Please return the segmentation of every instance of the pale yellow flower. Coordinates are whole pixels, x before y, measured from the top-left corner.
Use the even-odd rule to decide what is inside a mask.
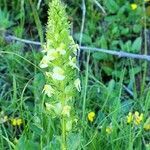
[[[73,68],[77,69],[79,72],[79,69],[76,64],[76,57],[73,57],[73,59],[70,55],[69,58],[69,65]]]
[[[47,77],[51,77],[51,73],[49,72],[45,72],[45,74]]]
[[[67,105],[63,107],[62,111],[62,115],[65,116],[70,117],[70,113],[71,107]]]
[[[59,102],[55,104],[55,106],[54,110],[57,115],[60,115],[62,111],[62,104]]]
[[[58,48],[61,49],[65,49],[65,44],[63,43],[61,43]]]
[[[65,55],[66,54],[66,50],[61,49],[57,49],[57,50],[61,55]]]
[[[78,44],[74,44],[72,47],[73,49],[73,53],[76,57],[77,56],[77,52],[81,49],[80,48]]]
[[[138,7],[136,3],[132,3],[131,6],[132,11],[133,10],[137,9],[137,7]]]
[[[48,56],[44,56],[40,63],[40,68],[47,68],[48,66],[49,61],[49,57]]]
[[[46,110],[51,111],[55,108],[54,105],[53,105],[49,103],[45,103]]]
[[[52,76],[53,79],[58,80],[64,80],[65,78],[64,71],[59,67],[57,66],[53,68],[53,72],[51,76]]]
[[[66,129],[67,131],[71,131],[72,127],[72,120],[67,120],[66,125]]]
[[[130,111],[127,117],[127,123],[129,123],[130,124],[133,120],[133,115]]]
[[[47,56],[50,62],[51,61],[52,61],[58,58],[58,54],[57,50],[53,49],[51,49],[47,51]]]
[[[56,49],[61,55],[65,55],[66,54],[65,45],[64,43],[61,43],[59,47]]]
[[[76,88],[80,93],[81,90],[81,82],[79,78],[77,78],[74,82],[74,84]]]
[[[5,123],[8,119],[8,116],[5,115],[4,117]]]
[[[48,48],[47,50],[47,47],[45,43],[43,46],[43,48],[41,52],[43,53],[47,52]]]
[[[46,110],[52,112],[53,111],[58,115],[60,115],[62,111],[62,104],[60,102],[55,104],[45,103]]]
[[[51,85],[46,84],[44,87],[43,92],[45,92],[45,94],[49,97],[50,97],[54,94],[54,90]]]
[[[3,123],[7,122],[8,120],[8,116],[5,115],[5,116],[0,117],[0,124]]]
[[[88,120],[91,122],[93,122],[95,117],[95,112],[91,112],[89,113],[88,114]]]

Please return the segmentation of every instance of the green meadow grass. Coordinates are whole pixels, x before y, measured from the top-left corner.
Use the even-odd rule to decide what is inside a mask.
[[[0,150],[35,150],[61,150],[61,130],[60,121],[57,117],[53,118],[46,110],[45,104],[47,97],[43,93],[43,88],[46,82],[43,69],[40,68],[39,65],[43,55],[41,51],[42,47],[27,44],[16,41],[7,41],[4,37],[10,34],[18,37],[35,41],[39,41],[42,43],[46,40],[45,33],[46,35],[47,15],[49,0],[42,0],[38,8],[38,1],[28,0],[15,0],[11,1],[7,0],[0,0]],[[150,150],[150,129],[146,130],[145,125],[150,125],[150,91],[149,62],[127,58],[120,58],[102,53],[89,51],[81,51],[80,58],[80,70],[79,74],[81,81],[81,91],[76,97],[74,104],[74,113],[75,115],[72,130],[67,134],[66,141],[67,149],[70,150]],[[115,0],[97,1],[85,0],[86,10],[85,21],[81,43],[86,46],[97,47],[116,50],[121,49],[133,53],[149,54],[148,39],[147,31],[149,31],[149,16],[145,13],[150,3],[145,3],[137,0],[137,10],[132,10],[128,1]],[[77,0],[64,1],[69,21],[71,25],[71,33],[76,43],[80,43],[82,21],[83,21],[82,15],[83,5],[81,1]],[[132,111],[132,121],[127,124],[127,115]],[[97,4],[101,4],[107,14],[104,14]],[[92,111],[95,115],[91,121],[88,117]],[[135,114],[136,111],[140,113],[137,117]],[[144,116],[140,119],[141,113]],[[136,125],[137,120],[141,121]],[[20,123],[17,119],[21,119]]]

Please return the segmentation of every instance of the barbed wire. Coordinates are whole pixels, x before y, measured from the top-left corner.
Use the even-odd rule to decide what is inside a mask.
[[[150,55],[146,55],[138,54],[130,53],[119,50],[115,51],[117,50],[111,50],[99,48],[92,47],[86,46],[81,46],[79,47],[80,49],[81,50],[95,52],[99,52],[106,53],[111,55],[118,56],[120,58],[124,57],[125,58],[139,59],[143,60],[150,61]],[[37,41],[33,41],[25,39],[22,39],[15,36],[9,35],[8,35],[4,37],[6,41],[10,42],[15,41],[17,41],[22,42],[26,44],[30,44],[34,45],[41,46],[41,43]]]

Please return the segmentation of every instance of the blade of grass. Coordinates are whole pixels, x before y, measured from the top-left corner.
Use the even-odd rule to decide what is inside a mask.
[[[44,41],[44,39],[43,36],[44,38],[43,34],[41,21],[40,21],[38,13],[35,6],[32,1],[33,0],[29,0],[30,2],[30,3],[32,10],[34,18],[37,28],[40,39],[40,42],[43,43]]]
[[[84,88],[83,99],[82,112],[82,120],[84,123],[85,119],[85,113],[86,103],[87,89],[88,84],[89,72],[89,62],[90,56],[90,52],[89,50],[86,63],[86,67],[85,78]]]

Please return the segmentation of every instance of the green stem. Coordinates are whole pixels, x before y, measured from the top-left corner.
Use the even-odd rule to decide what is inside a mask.
[[[66,146],[66,122],[65,117],[62,117],[62,150],[66,150],[67,149]]]
[[[62,115],[61,121],[62,123],[62,144],[61,142],[62,146],[62,150],[66,150],[67,149],[66,142],[66,120],[65,116]],[[62,107],[66,106],[65,105],[65,97],[63,97],[62,100]],[[65,86],[62,82],[61,89],[65,89]]]
[[[89,68],[89,63],[90,55],[90,51],[89,51],[86,64],[86,70],[85,83],[84,95],[83,100],[82,112],[83,112],[82,116],[82,120],[85,121],[85,114],[86,102],[87,90],[88,80],[89,72],[88,74]]]
[[[146,23],[147,25],[146,19],[145,6],[144,2],[143,1],[143,6],[144,20],[144,54],[147,55],[147,36],[146,33],[147,35],[146,30]],[[144,67],[143,78],[142,82],[141,91],[141,95],[143,95],[144,90],[145,86],[145,82],[147,73],[147,63],[145,60]]]

